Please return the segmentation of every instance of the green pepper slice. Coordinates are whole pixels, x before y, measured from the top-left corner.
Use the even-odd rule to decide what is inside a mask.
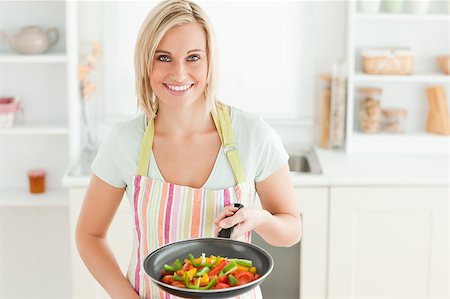
[[[204,266],[204,268],[207,264],[206,265],[206,260],[205,253],[202,253],[201,259],[200,266]]]
[[[195,267],[199,267],[202,265],[200,264],[195,262],[194,256],[190,253],[188,255],[191,262]]]
[[[211,268],[217,265],[219,261],[219,259],[222,257],[218,256],[217,256],[214,262],[210,264],[205,265],[210,268]]]
[[[171,266],[167,264],[164,265],[164,269],[169,272],[175,272],[181,269],[182,269],[182,264],[180,260],[178,259],[176,259],[172,266]]]
[[[241,259],[230,259],[230,261],[235,261],[237,264],[245,267],[249,267],[249,268],[253,266],[251,260]]]
[[[206,265],[205,267],[201,269],[202,270],[196,272],[194,275],[194,277],[202,277],[202,276],[210,271],[210,267],[209,269]]]
[[[176,273],[174,273],[173,278],[175,280],[179,281],[183,281],[183,277],[182,277]]]
[[[228,281],[230,285],[230,286],[234,286],[238,281],[232,274],[229,274],[228,277]]]
[[[242,266],[249,267],[249,268],[253,266],[252,263],[252,261],[250,260],[242,259],[238,259],[236,262],[237,264]]]
[[[207,290],[211,288],[217,284],[218,282],[217,276],[215,276],[213,280],[212,279],[208,285],[204,287],[200,287],[199,289],[203,290]]]
[[[219,274],[219,277],[229,274],[237,269],[237,263],[234,261],[232,261],[222,269]]]

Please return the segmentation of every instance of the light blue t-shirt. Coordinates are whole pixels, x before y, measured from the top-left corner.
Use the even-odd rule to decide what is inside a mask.
[[[289,157],[278,135],[260,116],[248,113],[232,106],[230,114],[233,133],[240,159],[244,169],[247,181],[261,182],[278,170],[287,163]],[[115,187],[126,189],[128,198],[132,198],[131,189],[126,187],[132,185],[132,176],[136,175],[140,148],[146,124],[145,116],[141,115],[131,120],[122,122],[115,125],[100,147],[92,166],[93,173],[107,183]],[[222,189],[236,185],[231,168],[222,147],[216,159],[214,167],[209,177],[202,188],[207,189]],[[164,180],[152,155],[149,168],[148,176],[154,179]]]

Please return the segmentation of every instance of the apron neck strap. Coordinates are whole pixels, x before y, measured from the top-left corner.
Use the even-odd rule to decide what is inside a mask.
[[[154,136],[154,119],[152,118],[148,123],[142,140],[141,143],[140,150],[140,154],[138,164],[138,175],[141,176],[147,176],[148,172],[148,168],[150,164],[150,159],[152,152],[152,148]]]
[[[219,102],[216,107],[217,107],[217,116],[213,114],[213,118],[218,132],[221,139],[224,152],[230,165],[237,184],[243,183],[245,180],[244,170],[237,151],[237,146],[234,140],[230,116],[228,112],[227,106]]]
[[[244,171],[237,151],[237,147],[234,141],[230,117],[228,111],[227,106],[221,103],[217,103],[217,115],[212,115],[217,130],[221,140],[224,152],[230,164],[237,184],[243,183],[245,179]],[[151,119],[148,123],[141,143],[139,160],[138,163],[138,176],[147,176],[151,158],[154,135],[154,119]]]

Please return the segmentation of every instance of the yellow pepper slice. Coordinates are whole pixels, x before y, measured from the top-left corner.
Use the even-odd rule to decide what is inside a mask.
[[[190,282],[192,280],[194,275],[197,271],[197,268],[192,268],[192,269],[186,272],[188,276]]]
[[[256,267],[250,267],[249,271],[254,274],[256,273]]]
[[[200,282],[200,286],[205,286],[209,284],[209,276],[206,274],[204,274],[201,278]]]
[[[239,272],[248,272],[249,270],[249,268],[244,266],[238,265],[236,270],[234,271]]]

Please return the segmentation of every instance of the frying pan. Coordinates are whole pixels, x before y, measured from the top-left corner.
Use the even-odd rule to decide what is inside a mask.
[[[143,265],[145,271],[152,281],[165,291],[173,295],[185,298],[227,298],[237,296],[251,290],[260,284],[269,275],[273,268],[273,259],[267,251],[253,244],[235,240],[229,239],[233,227],[231,228],[222,230],[218,238],[201,238],[179,241],[165,245],[151,252],[145,259]],[[204,252],[207,256],[212,255],[231,258],[247,259],[252,261],[261,277],[244,285],[221,289],[199,290],[185,288],[181,288],[166,284],[161,281],[161,276],[164,264],[171,264],[177,259],[183,260],[187,257],[188,253],[192,253],[196,257],[201,256]],[[236,207],[241,208],[241,204],[235,204]]]

